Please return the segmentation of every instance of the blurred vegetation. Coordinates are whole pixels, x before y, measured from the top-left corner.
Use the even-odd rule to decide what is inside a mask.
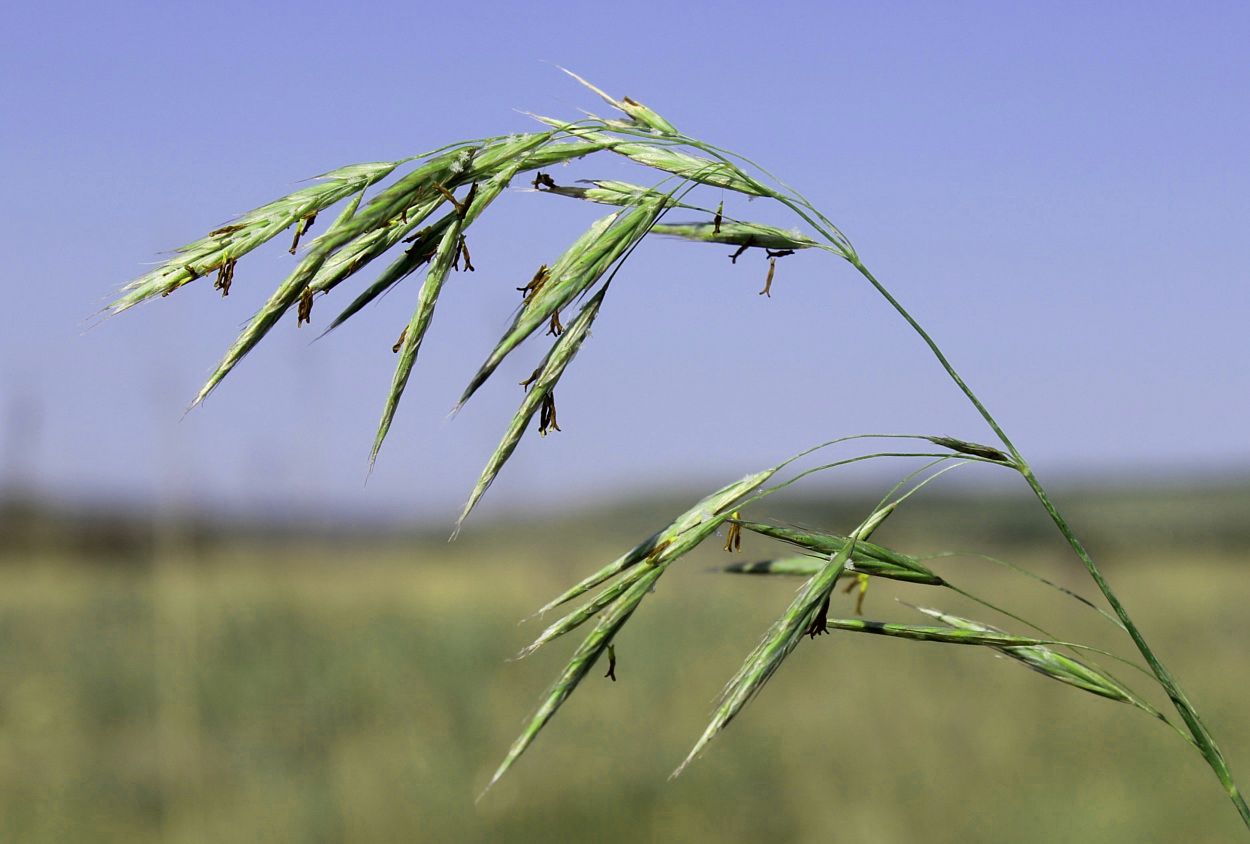
[[[1127,707],[1071,690],[983,650],[840,634],[804,643],[768,689],[682,778],[665,781],[703,727],[717,691],[792,594],[799,581],[716,575],[707,569],[730,558],[712,541],[678,565],[617,642],[619,682],[588,680],[508,778],[478,804],[473,801],[576,640],[558,642],[521,663],[507,661],[541,629],[536,619],[518,626],[537,606],[656,527],[693,496],[617,506],[558,522],[482,522],[450,546],[438,535],[357,526],[154,518],[126,512],[81,512],[11,498],[0,511],[0,842],[209,842],[862,840],[874,842],[1235,841],[1241,825],[1200,757],[1162,726]],[[1072,491],[1059,497],[1126,601],[1224,741],[1235,773],[1250,777],[1250,664],[1246,657],[1250,592],[1250,489]],[[1086,576],[1026,500],[999,496],[929,498],[885,526],[875,539],[915,553],[964,548],[1007,556],[1087,595]],[[982,561],[952,558],[935,567],[1064,635],[1132,651],[1104,619],[1033,582]],[[922,587],[874,581],[864,611],[869,618],[920,621],[892,598],[931,603],[1023,633],[1020,626]],[[768,515],[843,529],[864,511],[864,501],[794,499]],[[748,535],[740,560],[772,555],[779,547]],[[1145,677],[1118,670],[1140,692],[1152,691]],[[839,594],[835,614],[850,616],[854,598]]]

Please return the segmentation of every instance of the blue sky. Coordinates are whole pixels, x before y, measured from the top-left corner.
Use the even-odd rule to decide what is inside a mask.
[[[285,321],[202,407],[182,418],[184,407],[240,327],[291,266],[281,245],[241,262],[231,296],[223,302],[205,282],[85,330],[112,292],[165,251],[340,164],[393,158],[466,137],[527,129],[522,109],[565,116],[604,107],[552,66],[569,66],[611,92],[647,102],[687,132],[751,156],[800,188],[848,233],[864,260],[931,331],[1045,477],[1077,479],[1244,473],[1250,466],[1247,224],[1250,220],[1250,8],[1242,4],[779,3],[761,4],[289,4],[29,4],[10,13],[0,41],[0,153],[7,187],[0,352],[0,472],[58,495],[277,510],[294,504],[450,522],[520,398],[513,385],[543,351],[533,342],[452,421],[446,413],[508,320],[519,287],[600,210],[515,191],[472,239],[478,272],[449,285],[380,463],[365,486],[366,456],[395,360],[388,349],[412,310],[419,275],[326,340]],[[922,431],[985,439],[989,436],[916,339],[849,269],[828,257],[801,255],[781,262],[772,300],[758,298],[764,262],[729,264],[720,248],[655,242],[624,270],[589,341],[559,388],[561,434],[526,439],[482,506],[482,512],[734,477],[817,441],[857,431]],[[555,174],[562,181],[628,172],[592,161]],[[729,197],[733,212],[778,221],[777,213]],[[328,298],[314,313],[315,330],[335,312]]]

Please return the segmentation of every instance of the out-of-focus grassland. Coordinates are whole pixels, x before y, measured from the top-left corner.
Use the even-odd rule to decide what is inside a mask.
[[[729,558],[711,543],[673,569],[618,639],[618,683],[592,675],[508,777],[479,803],[473,801],[577,638],[561,641],[523,662],[507,662],[540,628],[517,622],[579,576],[614,556],[638,535],[597,516],[571,537],[560,529],[489,530],[451,545],[435,540],[341,542],[220,537],[189,543],[171,528],[135,560],[29,547],[0,566],[0,842],[747,841],[1226,841],[1245,833],[1202,760],[1167,729],[1130,708],[1075,691],[981,650],[840,634],[804,643],[765,692],[681,779],[665,779],[701,730],[719,687],[787,600],[798,581],[713,575],[705,569]],[[1110,577],[1226,745],[1234,770],[1250,783],[1250,565],[1238,543],[1199,543],[1163,532],[1163,539],[1101,543]],[[1116,643],[1115,631],[1091,611],[992,565],[965,560],[944,562],[940,570],[1071,637]],[[895,595],[1004,624],[942,592],[877,582],[868,594],[867,617],[909,620]],[[1088,594],[1082,572],[1056,542],[1030,541],[1008,550],[1013,558]],[[952,537],[895,537],[910,551],[974,544],[952,526]],[[744,557],[765,557],[771,545],[747,536]],[[1117,672],[1141,691],[1150,685],[1130,669]],[[840,595],[834,612],[850,615],[852,600]]]

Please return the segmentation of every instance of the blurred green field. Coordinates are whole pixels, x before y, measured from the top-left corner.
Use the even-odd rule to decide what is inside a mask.
[[[593,515],[574,538],[544,525],[486,530],[454,544],[411,537],[366,542],[217,536],[192,542],[172,528],[129,557],[35,547],[8,554],[0,571],[0,842],[749,841],[1237,841],[1245,832],[1209,770],[1172,732],[1127,707],[1077,692],[982,650],[841,634],[804,643],[761,697],[684,776],[666,779],[700,732],[720,686],[789,598],[798,581],[714,575],[706,569],[729,558],[711,543],[673,569],[618,638],[617,684],[592,674],[508,777],[480,802],[474,800],[576,640],[560,642],[522,662],[507,661],[541,629],[535,620],[517,626],[535,607],[639,537],[632,521]],[[1240,542],[1206,543],[1131,534],[1101,540],[1108,574],[1225,745],[1235,773],[1250,781],[1250,613],[1250,557]],[[1115,632],[1099,616],[1016,575],[982,562],[952,559],[938,569],[1069,637],[1115,643]],[[931,589],[874,582],[865,609],[869,618],[910,620],[896,596],[1013,626]],[[1009,550],[1013,559],[1086,593],[1082,570],[1054,543],[1031,539]],[[979,530],[950,525],[950,536],[895,536],[909,550],[936,550]],[[776,547],[747,536],[743,558],[767,556]],[[1129,669],[1118,673],[1142,692],[1150,685]],[[853,600],[840,595],[834,612],[849,616]]]

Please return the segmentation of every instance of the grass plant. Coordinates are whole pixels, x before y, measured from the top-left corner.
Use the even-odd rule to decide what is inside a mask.
[[[826,634],[862,633],[988,648],[1072,687],[1140,709],[1172,726],[1202,755],[1249,829],[1250,811],[1213,736],[1174,677],[1160,660],[1017,447],[925,329],[870,271],[845,235],[803,195],[744,157],[682,133],[666,119],[631,98],[616,99],[575,76],[622,116],[563,121],[537,115],[538,131],[465,140],[401,161],[353,165],[324,174],[316,184],[276,200],[183,247],[168,261],[125,287],[110,309],[117,313],[215,273],[222,295],[229,294],[236,261],[265,242],[290,232],[298,263],[242,331],[192,403],[201,402],[292,308],[298,322],[310,321],[313,304],[386,254],[392,261],[330,324],[331,330],[422,267],[425,271],[411,318],[395,347],[397,363],[372,450],[375,459],[391,426],[443,289],[455,269],[473,270],[468,244],[477,219],[520,176],[538,192],[615,207],[547,264],[517,272],[528,278],[515,318],[464,390],[458,408],[491,378],[505,358],[544,327],[555,338],[469,497],[459,522],[469,516],[538,414],[541,435],[558,429],[554,390],[585,339],[612,282],[635,249],[651,234],[732,248],[733,259],[750,250],[764,251],[769,267],[760,295],[770,295],[778,261],[800,249],[829,252],[870,285],[925,344],[952,382],[981,416],[997,444],[933,434],[859,434],[825,442],[721,488],[672,520],[668,525],[547,603],[544,612],[600,588],[587,602],[550,625],[524,653],[529,653],[586,624],[591,628],[490,780],[492,785],[515,763],[606,652],[614,659],[613,641],[670,566],[723,528],[733,551],[744,529],[798,547],[805,554],[730,571],[802,575],[804,584],[727,684],[710,722],[674,775],[690,764],[765,686],[800,644]],[[1116,656],[1163,690],[1176,713],[1170,718],[1094,661],[1103,654],[1052,635],[930,567],[941,555],[925,560],[874,544],[869,539],[885,518],[903,518],[910,498],[949,471],[971,463],[1015,474],[1029,489],[1088,572],[1110,611],[1103,612],[1129,638],[1144,665]],[[870,460],[905,460],[917,465],[845,534],[748,520],[741,515],[763,498],[815,474]],[[925,609],[942,627],[828,618],[831,595],[840,583],[863,593],[875,577],[903,581],[923,589],[952,591],[1039,634],[1025,637],[937,610]],[[560,186],[543,168],[592,156],[624,157],[647,176],[639,183],[599,180],[585,186]],[[790,231],[739,218],[726,208],[725,196],[770,200],[791,211],[805,231]],[[323,232],[312,237],[315,218],[340,203],[346,203]],[[848,455],[817,464],[817,455],[836,451]],[[566,329],[561,314],[579,307]],[[722,197],[714,208],[705,195]]]

